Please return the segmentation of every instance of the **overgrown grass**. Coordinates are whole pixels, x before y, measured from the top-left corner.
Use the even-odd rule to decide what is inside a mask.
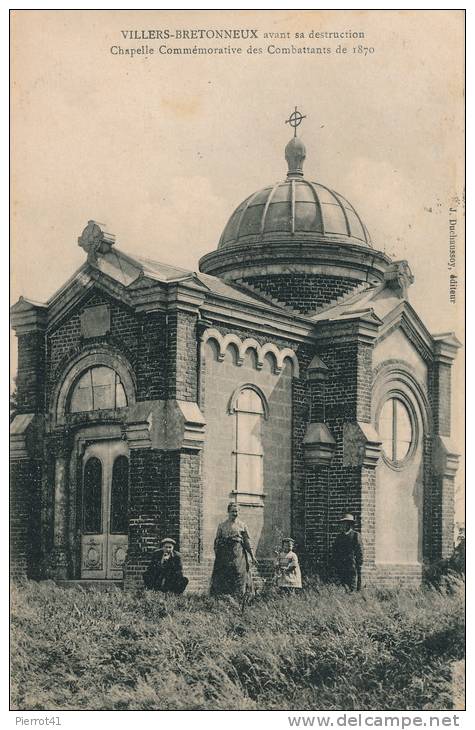
[[[301,595],[284,597],[270,595],[258,597],[242,616],[233,600],[216,601],[205,596],[189,595],[162,598],[152,593],[86,592],[80,589],[63,590],[50,583],[28,583],[12,587],[12,708],[26,710],[79,709],[109,710],[296,709],[308,710],[451,709],[452,702],[450,665],[464,655],[464,585],[461,579],[452,578],[437,589],[384,591],[372,590],[346,595],[341,589],[327,586],[303,591]]]

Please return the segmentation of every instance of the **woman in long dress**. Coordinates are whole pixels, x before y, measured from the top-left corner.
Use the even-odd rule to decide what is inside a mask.
[[[214,544],[215,558],[210,590],[210,595],[229,595],[242,596],[253,592],[253,587],[250,566],[257,564],[250,541],[247,527],[238,517],[239,512],[237,504],[231,502],[228,506],[228,518],[223,522],[219,524]]]

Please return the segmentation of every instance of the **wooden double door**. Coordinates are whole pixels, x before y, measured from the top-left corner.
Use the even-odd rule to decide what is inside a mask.
[[[106,440],[89,444],[85,449],[82,468],[81,579],[122,579],[124,564],[127,556],[128,540],[129,470],[128,448],[126,442],[119,440]]]

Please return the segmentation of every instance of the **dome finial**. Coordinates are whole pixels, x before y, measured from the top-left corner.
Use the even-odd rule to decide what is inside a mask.
[[[288,164],[288,172],[287,177],[303,177],[303,165],[306,155],[306,151],[305,146],[301,140],[297,138],[297,128],[306,116],[301,114],[296,106],[294,111],[285,123],[289,123],[294,129],[294,136],[287,145],[285,149],[285,157]]]

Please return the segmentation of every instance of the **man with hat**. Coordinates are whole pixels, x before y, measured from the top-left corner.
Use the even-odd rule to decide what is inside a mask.
[[[348,591],[361,590],[361,568],[363,561],[363,553],[360,534],[354,530],[354,526],[355,520],[352,514],[347,513],[340,519],[341,531],[335,539],[333,546],[333,563],[339,583],[344,586]]]
[[[170,592],[178,595],[183,593],[188,583],[188,579],[183,576],[183,571],[181,557],[179,553],[174,550],[176,542],[171,538],[165,538],[160,541],[162,547],[154,552],[149,566],[143,577],[145,587],[157,591],[165,593]]]

